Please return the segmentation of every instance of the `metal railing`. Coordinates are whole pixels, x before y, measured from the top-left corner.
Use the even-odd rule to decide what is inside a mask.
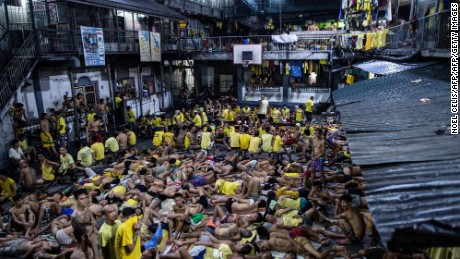
[[[36,56],[34,35],[32,32],[25,40],[21,47],[15,52],[13,57],[8,63],[3,70],[0,75],[0,107],[3,108],[12,96],[17,90],[20,85],[27,77],[38,60]]]
[[[262,44],[263,51],[279,51],[294,50],[292,51],[313,50],[319,51],[322,50],[331,50],[335,48],[337,43],[338,34],[333,34],[329,35],[325,34],[311,34],[307,35],[298,36],[298,41],[295,43],[278,43],[272,40],[272,35],[244,36],[246,37],[238,36],[212,37],[183,38],[177,39],[179,50],[188,52],[197,51],[210,51],[214,52],[227,51],[233,51],[233,44],[242,44],[246,43],[255,44]]]
[[[74,52],[81,53],[83,52],[81,34],[79,30],[74,31],[66,30],[44,29],[36,29],[39,35],[40,43],[39,41],[41,51],[43,55],[58,53]],[[139,53],[139,40],[137,31],[130,31],[111,29],[103,29],[105,51],[109,54],[114,53]]]
[[[389,29],[386,42],[386,48],[391,49],[407,48],[428,49],[450,49],[450,10],[446,10],[441,12],[427,16],[417,20],[404,23]]]

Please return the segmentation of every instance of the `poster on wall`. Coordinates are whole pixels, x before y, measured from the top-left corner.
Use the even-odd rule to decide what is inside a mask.
[[[97,28],[81,26],[81,32],[83,49],[84,53],[85,63],[86,66],[105,66],[105,54],[103,34],[102,28]]]
[[[151,55],[152,61],[161,62],[161,37],[160,33],[154,32],[150,32],[150,36],[151,38],[150,42],[151,46]]]
[[[151,56],[150,43],[150,35],[149,31],[140,31],[138,32],[139,36],[140,56],[141,62],[151,62],[152,60]]]

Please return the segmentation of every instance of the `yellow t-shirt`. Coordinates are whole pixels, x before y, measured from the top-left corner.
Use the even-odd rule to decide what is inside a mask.
[[[96,161],[100,161],[104,159],[105,157],[105,153],[104,146],[101,142],[97,142],[92,145],[91,146],[91,150],[95,151],[94,152]]]
[[[251,111],[252,110],[248,107],[246,107],[242,109],[242,113],[246,115],[248,115]]]
[[[162,144],[165,133],[164,131],[156,131],[154,135],[153,141],[152,141],[154,146],[157,147],[161,145]]]
[[[199,114],[196,114],[194,118],[193,119],[193,123],[196,125],[194,126],[201,127],[202,123],[202,122],[201,118]]]
[[[283,208],[295,209],[299,209],[301,205],[300,203],[300,199],[296,199],[284,198],[278,201],[279,205]]]
[[[305,104],[306,108],[306,112],[313,112],[313,108],[314,102],[313,100],[307,100]]]
[[[184,139],[184,147],[187,148],[190,146],[190,138],[188,136],[188,132],[187,132]]]
[[[137,138],[134,132],[130,131],[130,134],[128,136],[128,144],[131,145],[135,145],[137,142]]]
[[[175,145],[174,137],[174,133],[172,132],[166,132],[164,135],[164,143],[169,144],[174,147]]]
[[[235,118],[235,116],[234,112],[230,110],[228,113],[228,116],[227,117],[229,122],[234,122]]]
[[[24,151],[28,149],[28,145],[26,140],[24,139],[23,141],[19,141],[19,144],[20,148]]]
[[[283,141],[281,137],[282,136],[276,135],[274,138],[273,148],[273,152],[277,152],[280,151],[280,150],[283,145]]]
[[[129,111],[128,109],[127,115],[128,119],[128,123],[134,123],[135,121],[135,115],[134,110],[130,109]]]
[[[105,143],[105,147],[112,152],[118,152],[119,150],[119,146],[118,142],[115,137],[111,137],[107,139]]]
[[[240,146],[240,133],[236,132],[231,132],[229,138],[230,136],[230,147],[233,148],[239,148]]]
[[[87,121],[89,122],[94,120],[94,115],[95,117],[96,113],[88,113],[87,116]]]
[[[244,133],[240,135],[240,148],[244,150],[248,150],[250,144],[251,136],[249,135],[250,134]]]
[[[226,127],[225,126],[224,131],[227,137],[229,137],[231,132],[234,132],[234,127],[233,127],[229,126],[231,127]]]
[[[251,137],[248,150],[251,152],[258,152],[259,150],[259,149],[261,142],[261,138],[257,136],[252,136],[254,137]]]
[[[123,101],[121,97],[116,96],[115,99],[115,107],[116,109],[120,108],[121,102]]]
[[[235,195],[238,188],[240,184],[239,182],[232,182],[226,181],[222,179],[220,179],[216,181],[215,186],[217,186],[218,187],[217,192],[221,194],[228,195]]]
[[[138,218],[135,216],[133,216],[119,226],[116,232],[115,241],[115,246],[117,257],[119,259],[138,259],[142,257],[141,248],[141,240],[140,235],[137,239],[137,241],[134,245],[134,250],[129,254],[124,246],[132,245],[134,241],[133,225],[138,222]]]
[[[178,122],[179,123],[183,123],[185,121],[185,117],[183,113],[181,112],[177,115],[176,119]]]
[[[43,179],[49,181],[53,181],[55,177],[53,173],[53,168],[52,166],[48,164],[44,161],[41,166],[42,176]]]
[[[294,210],[290,212],[283,215],[282,214],[283,223],[284,221],[284,226],[289,227],[295,227],[300,225],[302,221],[302,218],[298,217],[298,211]]]
[[[203,124],[207,124],[209,120],[208,119],[207,114],[204,112],[202,112],[201,115],[201,119]]]
[[[62,125],[62,129],[57,131],[60,134],[65,134],[66,132],[66,122],[64,118],[60,116],[59,118],[58,116],[57,125],[57,129],[59,129]]]
[[[2,191],[1,194],[1,196],[6,196],[11,194],[12,192],[10,185],[12,184],[16,185],[15,181],[13,179],[9,178],[8,178],[4,181],[0,180],[0,187]],[[12,197],[8,198],[11,200],[12,200]]]
[[[95,152],[90,148],[86,146],[85,146],[78,151],[77,156],[77,161],[80,161],[80,164],[84,167],[91,167],[93,164],[93,154],[91,153]]]
[[[281,110],[282,116],[287,117],[290,115],[290,110],[288,108],[284,108]]]
[[[295,120],[298,121],[303,121],[303,111],[301,109],[297,109],[295,115]]]
[[[298,191],[294,191],[286,188],[287,187],[282,187],[278,189],[277,188],[276,195],[276,199],[280,199],[278,198],[282,195],[287,196],[293,197],[291,198],[298,199],[299,197],[299,193]]]
[[[223,120],[226,121],[228,121],[228,117],[229,111],[228,109],[224,109],[222,112],[222,116],[221,114]]]
[[[125,195],[127,190],[125,186],[121,185],[119,185],[115,186],[112,190],[115,194],[117,194],[121,196]]]
[[[261,136],[262,143],[262,150],[265,152],[272,152],[272,145],[273,135],[267,133]]]
[[[266,133],[265,129],[264,129],[261,127],[259,127],[259,137],[260,137]]]
[[[112,259],[116,258],[115,249],[115,240],[116,232],[119,226],[122,224],[120,220],[115,220],[114,225],[109,225],[104,223],[99,230],[98,235],[98,241],[99,245],[103,248],[107,247],[107,251],[109,251],[109,258],[104,258],[103,253],[102,255],[103,259]]]
[[[201,148],[205,150],[209,149],[210,148],[211,140],[212,133],[210,132],[204,132],[202,133],[201,142]]]
[[[73,157],[69,154],[64,155],[66,156],[60,155],[60,160],[62,169],[64,170],[68,169],[71,164],[75,164],[74,163]]]

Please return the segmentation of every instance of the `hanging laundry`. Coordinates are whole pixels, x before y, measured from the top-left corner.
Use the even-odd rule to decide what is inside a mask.
[[[295,62],[290,62],[289,67],[290,65],[290,73],[292,77],[297,78],[301,78],[302,76],[302,63],[299,61],[293,61]]]
[[[372,49],[372,39],[373,37],[371,32],[367,32],[369,33],[366,33],[366,37],[365,50],[368,51]]]
[[[286,62],[285,67],[285,74],[288,75],[290,74],[290,66],[288,62]]]
[[[303,64],[303,74],[307,74],[308,68],[308,63],[305,61]]]

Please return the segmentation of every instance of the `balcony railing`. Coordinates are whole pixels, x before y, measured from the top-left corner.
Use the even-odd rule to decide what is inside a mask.
[[[314,50],[318,51],[325,50],[331,50],[336,47],[338,34],[331,33],[331,34],[324,33],[320,34],[310,33],[299,35],[296,43],[278,43],[272,40],[272,35],[248,36],[243,37],[237,36],[215,37],[183,38],[177,39],[178,47],[181,51],[193,52],[194,51],[210,51],[214,52],[227,51],[233,51],[233,44],[241,44],[245,43],[256,44],[262,44],[263,51],[283,51],[290,50],[294,51],[309,50]]]
[[[446,10],[441,12],[421,18],[415,21],[407,22],[403,24],[390,28],[387,37],[387,43],[386,48],[391,49],[407,48],[418,49],[450,49],[450,10]]]
[[[68,30],[38,29],[37,32],[39,35],[41,52],[45,55],[59,53],[83,53],[81,34],[79,30],[73,32]],[[118,54],[139,53],[139,46],[138,31],[131,31],[108,29],[103,29],[105,51],[109,54],[118,53]]]
[[[233,45],[246,43],[262,45],[264,51],[303,51],[307,50],[314,51],[330,51],[337,47],[348,48],[343,43],[339,45],[342,34],[340,31],[321,31],[317,32],[307,32],[297,33],[298,42],[285,44],[273,41],[271,35],[246,36],[206,37],[174,38],[162,38],[162,52],[175,52],[179,51],[188,52],[229,52],[233,50]],[[390,28],[387,36],[385,48],[389,49],[406,48],[429,49],[448,49],[450,45],[449,21],[451,13],[447,10],[418,20],[414,23],[407,23]],[[49,54],[71,52],[82,53],[82,42],[79,30],[72,31],[66,30],[38,29],[41,49],[43,54]],[[138,32],[103,28],[106,54],[120,54],[139,53],[139,45]]]

